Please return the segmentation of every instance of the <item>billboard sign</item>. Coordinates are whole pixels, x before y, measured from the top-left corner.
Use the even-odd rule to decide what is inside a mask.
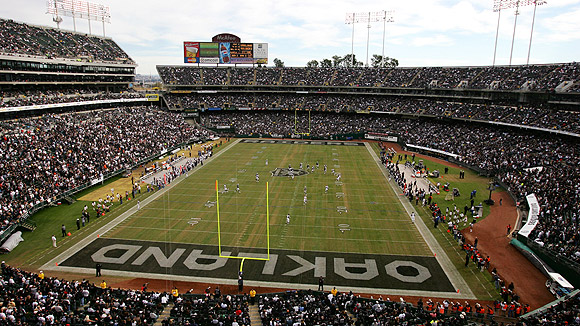
[[[148,101],[159,101],[159,94],[146,94],[145,97],[146,97]]]
[[[217,42],[184,42],[184,63],[191,63],[218,64],[268,64],[268,43]]]
[[[216,35],[212,38],[212,42],[217,42],[215,43],[223,42],[236,43],[240,43],[241,41],[240,37],[237,36],[229,33],[222,33],[217,35]]]

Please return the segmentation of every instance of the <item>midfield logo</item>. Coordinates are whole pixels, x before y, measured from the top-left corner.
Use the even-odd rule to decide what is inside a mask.
[[[272,175],[272,176],[281,177],[289,177],[293,175],[296,176],[300,176],[308,174],[308,172],[304,170],[298,169],[292,169],[292,174],[291,174],[289,169],[287,168],[277,168],[273,171],[271,171]]]

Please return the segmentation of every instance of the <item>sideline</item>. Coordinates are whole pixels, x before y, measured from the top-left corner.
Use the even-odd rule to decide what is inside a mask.
[[[387,181],[399,199],[400,202],[410,216],[413,211],[418,218],[416,218],[415,226],[431,250],[435,255],[436,259],[454,287],[460,292],[459,297],[467,299],[476,299],[476,298],[472,291],[451,261],[444,250],[431,233],[418,213],[410,203],[403,197],[398,195],[400,191],[397,184],[392,179],[391,181]],[[369,143],[365,141],[365,145],[368,151],[383,174],[386,180],[389,178],[389,173],[385,166],[382,165],[380,159],[374,151]]]
[[[85,247],[96,239],[105,234],[122,222],[138,211],[137,206],[133,206],[119,216],[98,229],[63,252],[50,260],[39,268],[42,270],[63,271],[65,270],[59,266],[59,263],[69,258],[80,249]],[[239,142],[242,139],[238,139],[228,144],[225,149],[223,149],[205,161],[203,165],[200,165],[187,176],[177,178],[173,183],[143,200],[140,204],[144,207],[164,194],[168,191],[174,188],[174,186],[196,173],[222,154],[227,151]],[[49,251],[45,256],[51,253]],[[43,256],[38,259],[44,258]]]

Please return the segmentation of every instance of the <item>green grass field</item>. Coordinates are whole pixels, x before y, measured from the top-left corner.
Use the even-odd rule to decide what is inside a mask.
[[[239,143],[201,171],[192,175],[108,233],[104,237],[214,245],[218,244],[217,210],[215,181],[219,179],[219,197],[222,250],[235,247],[266,248],[266,182],[269,182],[270,246],[275,249],[409,255],[431,255],[429,248],[410,222],[409,218],[377,166],[364,146],[333,146]],[[304,170],[309,164],[310,170],[317,161],[320,167],[313,172],[293,178],[270,175],[272,170],[290,165],[297,170],[302,162]],[[333,170],[341,175],[341,183],[337,183]],[[307,190],[307,205],[303,203],[305,186]],[[224,183],[229,190],[226,194],[222,191]],[[260,175],[260,182],[255,181],[256,172]],[[287,213],[291,216],[290,223],[286,223]],[[325,163],[328,168],[327,173],[322,172]],[[242,192],[235,192],[238,183]],[[326,184],[330,189],[325,192]]]

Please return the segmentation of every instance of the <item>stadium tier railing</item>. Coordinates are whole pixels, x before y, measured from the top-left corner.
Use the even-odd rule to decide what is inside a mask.
[[[146,102],[149,100],[144,97],[142,98],[117,99],[103,100],[96,100],[76,102],[54,103],[50,104],[34,105],[26,106],[12,107],[0,108],[0,113],[13,112],[20,112],[34,110],[40,110],[62,108],[67,108],[79,106],[98,105],[104,104],[127,103]]]

